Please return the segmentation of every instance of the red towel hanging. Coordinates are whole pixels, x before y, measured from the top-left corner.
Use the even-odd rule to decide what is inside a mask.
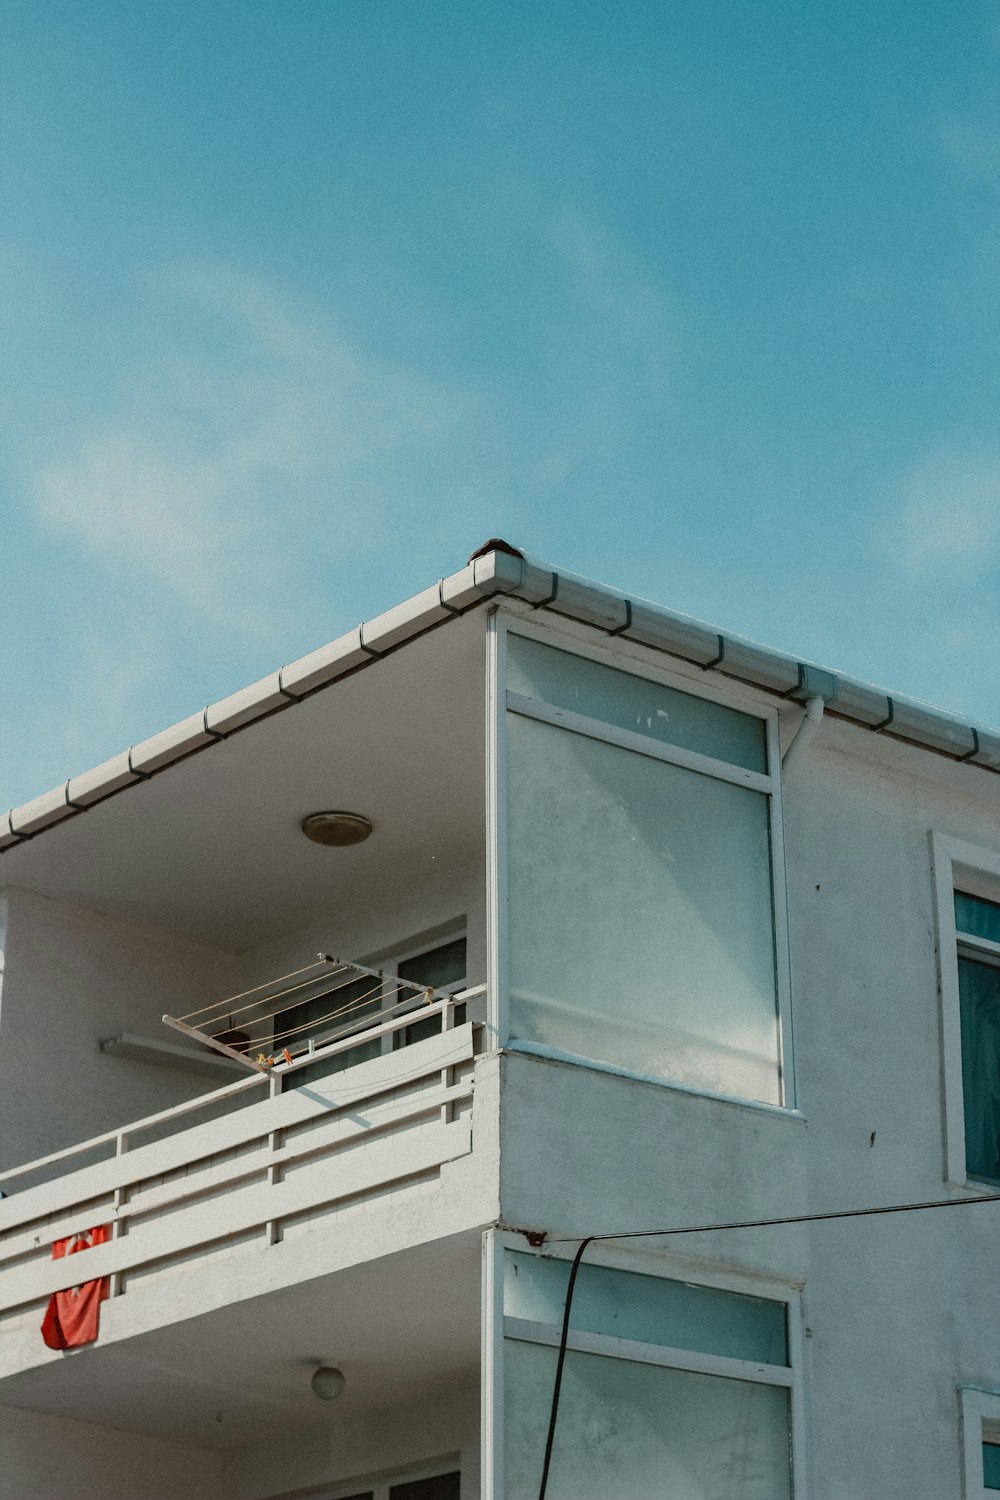
[[[47,1346],[59,1350],[82,1345],[94,1341],[98,1335],[100,1302],[109,1296],[109,1277],[105,1276],[53,1294],[49,1302],[41,1328],[43,1339]],[[111,1226],[102,1225],[55,1242],[52,1248],[52,1258],[56,1260],[107,1242],[111,1239]]]

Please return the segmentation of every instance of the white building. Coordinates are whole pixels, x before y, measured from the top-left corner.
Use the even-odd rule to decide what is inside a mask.
[[[1000,1190],[1000,736],[490,546],[465,568],[335,642],[9,814],[0,836],[5,928],[0,1046],[0,1493],[14,1500],[532,1499],[538,1494],[569,1264],[583,1236],[782,1218],[929,1200],[959,1208],[591,1243],[576,1285],[547,1500],[878,1500],[989,1495],[1000,1489],[1000,1204],[975,1201]],[[62,1352],[45,1347],[38,1328],[52,1293],[108,1276],[97,1341]],[[193,1013],[278,1059],[262,1072],[230,1061],[161,1024]],[[318,952],[383,971],[377,989],[345,986],[354,1038],[330,1040],[331,970]],[[302,835],[304,818],[333,809],[370,819],[372,837],[351,847],[322,847]],[[52,1259],[53,1242],[101,1225],[111,1238],[69,1261]],[[398,1001],[404,979],[436,989],[415,1023]],[[320,1365],[344,1373],[338,1399],[318,1400],[310,1381]],[[289,1036],[313,1049],[287,1066],[280,1049]]]

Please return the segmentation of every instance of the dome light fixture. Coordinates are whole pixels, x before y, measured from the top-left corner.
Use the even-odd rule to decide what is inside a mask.
[[[313,842],[324,846],[343,847],[361,843],[369,837],[373,830],[372,822],[362,815],[342,810],[314,812],[303,819],[301,828],[306,837]]]
[[[346,1384],[346,1379],[342,1371],[332,1366],[321,1365],[313,1373],[310,1384],[314,1395],[319,1399],[325,1401],[331,1401],[337,1399],[344,1391]]]

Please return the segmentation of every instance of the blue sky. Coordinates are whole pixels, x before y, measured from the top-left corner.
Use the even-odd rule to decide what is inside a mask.
[[[0,17],[0,516],[0,804],[17,803],[291,659],[458,567],[485,537],[499,533],[553,562],[993,725],[1000,721],[1000,4],[853,0],[677,0],[476,5],[388,0],[5,1]]]

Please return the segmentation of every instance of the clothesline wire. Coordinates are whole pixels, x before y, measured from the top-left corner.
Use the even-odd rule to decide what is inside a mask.
[[[189,1013],[177,1018],[189,1025],[213,1012],[219,1012],[213,1019],[203,1021],[196,1029],[206,1030],[226,1017],[232,1027],[233,1019],[259,1007],[319,984],[325,986],[318,998],[354,983],[366,976],[373,978],[381,986],[396,979],[392,994],[406,988],[418,996],[427,992],[427,987],[417,982],[404,979],[399,976],[385,976],[381,970],[375,970],[347,961],[336,960],[324,955],[317,962]],[[329,974],[314,974],[309,978],[277,990],[272,987],[321,967],[329,967]],[[265,989],[270,992],[242,1006],[236,1006],[235,1002]],[[270,1018],[277,1010],[265,1016],[254,1018],[254,1024]],[[328,983],[328,979],[334,979],[340,975],[346,976],[335,984]]]
[[[322,983],[323,987],[315,996],[304,995],[300,999],[277,1006],[275,1010],[253,1018],[246,1024],[257,1025],[269,1019],[274,1015],[308,1002],[311,999],[320,999],[359,982],[356,974],[348,973],[347,977],[334,984],[327,983],[324,976],[317,976],[266,996],[241,1009],[229,1012],[227,1019],[231,1022],[234,1018],[238,1021],[242,1021],[247,1011],[274,1001],[287,1001],[289,996],[293,995]],[[335,976],[346,971],[339,969],[333,972]],[[220,1018],[205,1025],[217,1024]]]
[[[390,1016],[403,1007],[411,1003],[412,997],[408,995],[390,1005],[380,1008],[376,1017],[366,1023],[365,1027],[361,1025],[361,1018],[329,1036],[322,1038],[323,1044],[351,1034],[356,1029],[360,1031],[367,1029]],[[302,1027],[294,1028],[295,1033],[311,1029],[320,1022],[311,1022]],[[279,1041],[294,1033],[285,1032],[276,1034],[275,1040]],[[337,1017],[356,1007],[346,1007],[340,1011],[334,1013]]]
[[[325,967],[325,960],[318,960],[313,963],[213,1003],[178,1018],[189,1023],[195,1018],[214,1010],[233,1010],[237,1001],[271,987],[276,984],[283,984],[286,980],[294,978],[313,969]],[[317,982],[319,975],[314,980],[302,982],[305,984]]]
[[[326,1023],[346,1015],[368,1004],[374,996],[384,994],[384,986],[379,984],[362,995],[322,1016],[309,1019],[297,1026],[274,1032],[268,1042],[268,1046],[274,1046],[290,1037],[306,1031],[312,1032]],[[378,1015],[383,1016],[407,1002],[411,998],[408,994],[403,1001],[397,1001],[394,1005],[381,1008]],[[261,1040],[238,1044],[234,1050],[250,1050],[261,1045]],[[388,996],[398,993],[402,986],[396,986],[388,992]],[[272,1019],[263,1016],[261,1020]],[[282,1014],[274,1011],[273,1015]]]
[[[311,1033],[328,1022],[341,1018],[367,1005],[375,995],[384,995],[388,998],[404,989],[410,990],[408,985],[398,984],[386,992],[384,983],[380,982],[362,995],[322,1016],[274,1033],[270,1036],[250,1038],[245,1042],[229,1043],[230,1049],[247,1057],[256,1050],[270,1051],[290,1037],[306,1032]],[[351,1034],[353,1029],[364,1030],[387,1018],[407,1005],[416,1011],[417,992],[404,994],[403,998],[390,1005],[383,1005],[371,1020],[365,1017],[365,1026],[359,1020],[323,1038],[324,1044]],[[433,990],[422,991],[428,1004]],[[265,1015],[260,1021],[272,1019]]]

